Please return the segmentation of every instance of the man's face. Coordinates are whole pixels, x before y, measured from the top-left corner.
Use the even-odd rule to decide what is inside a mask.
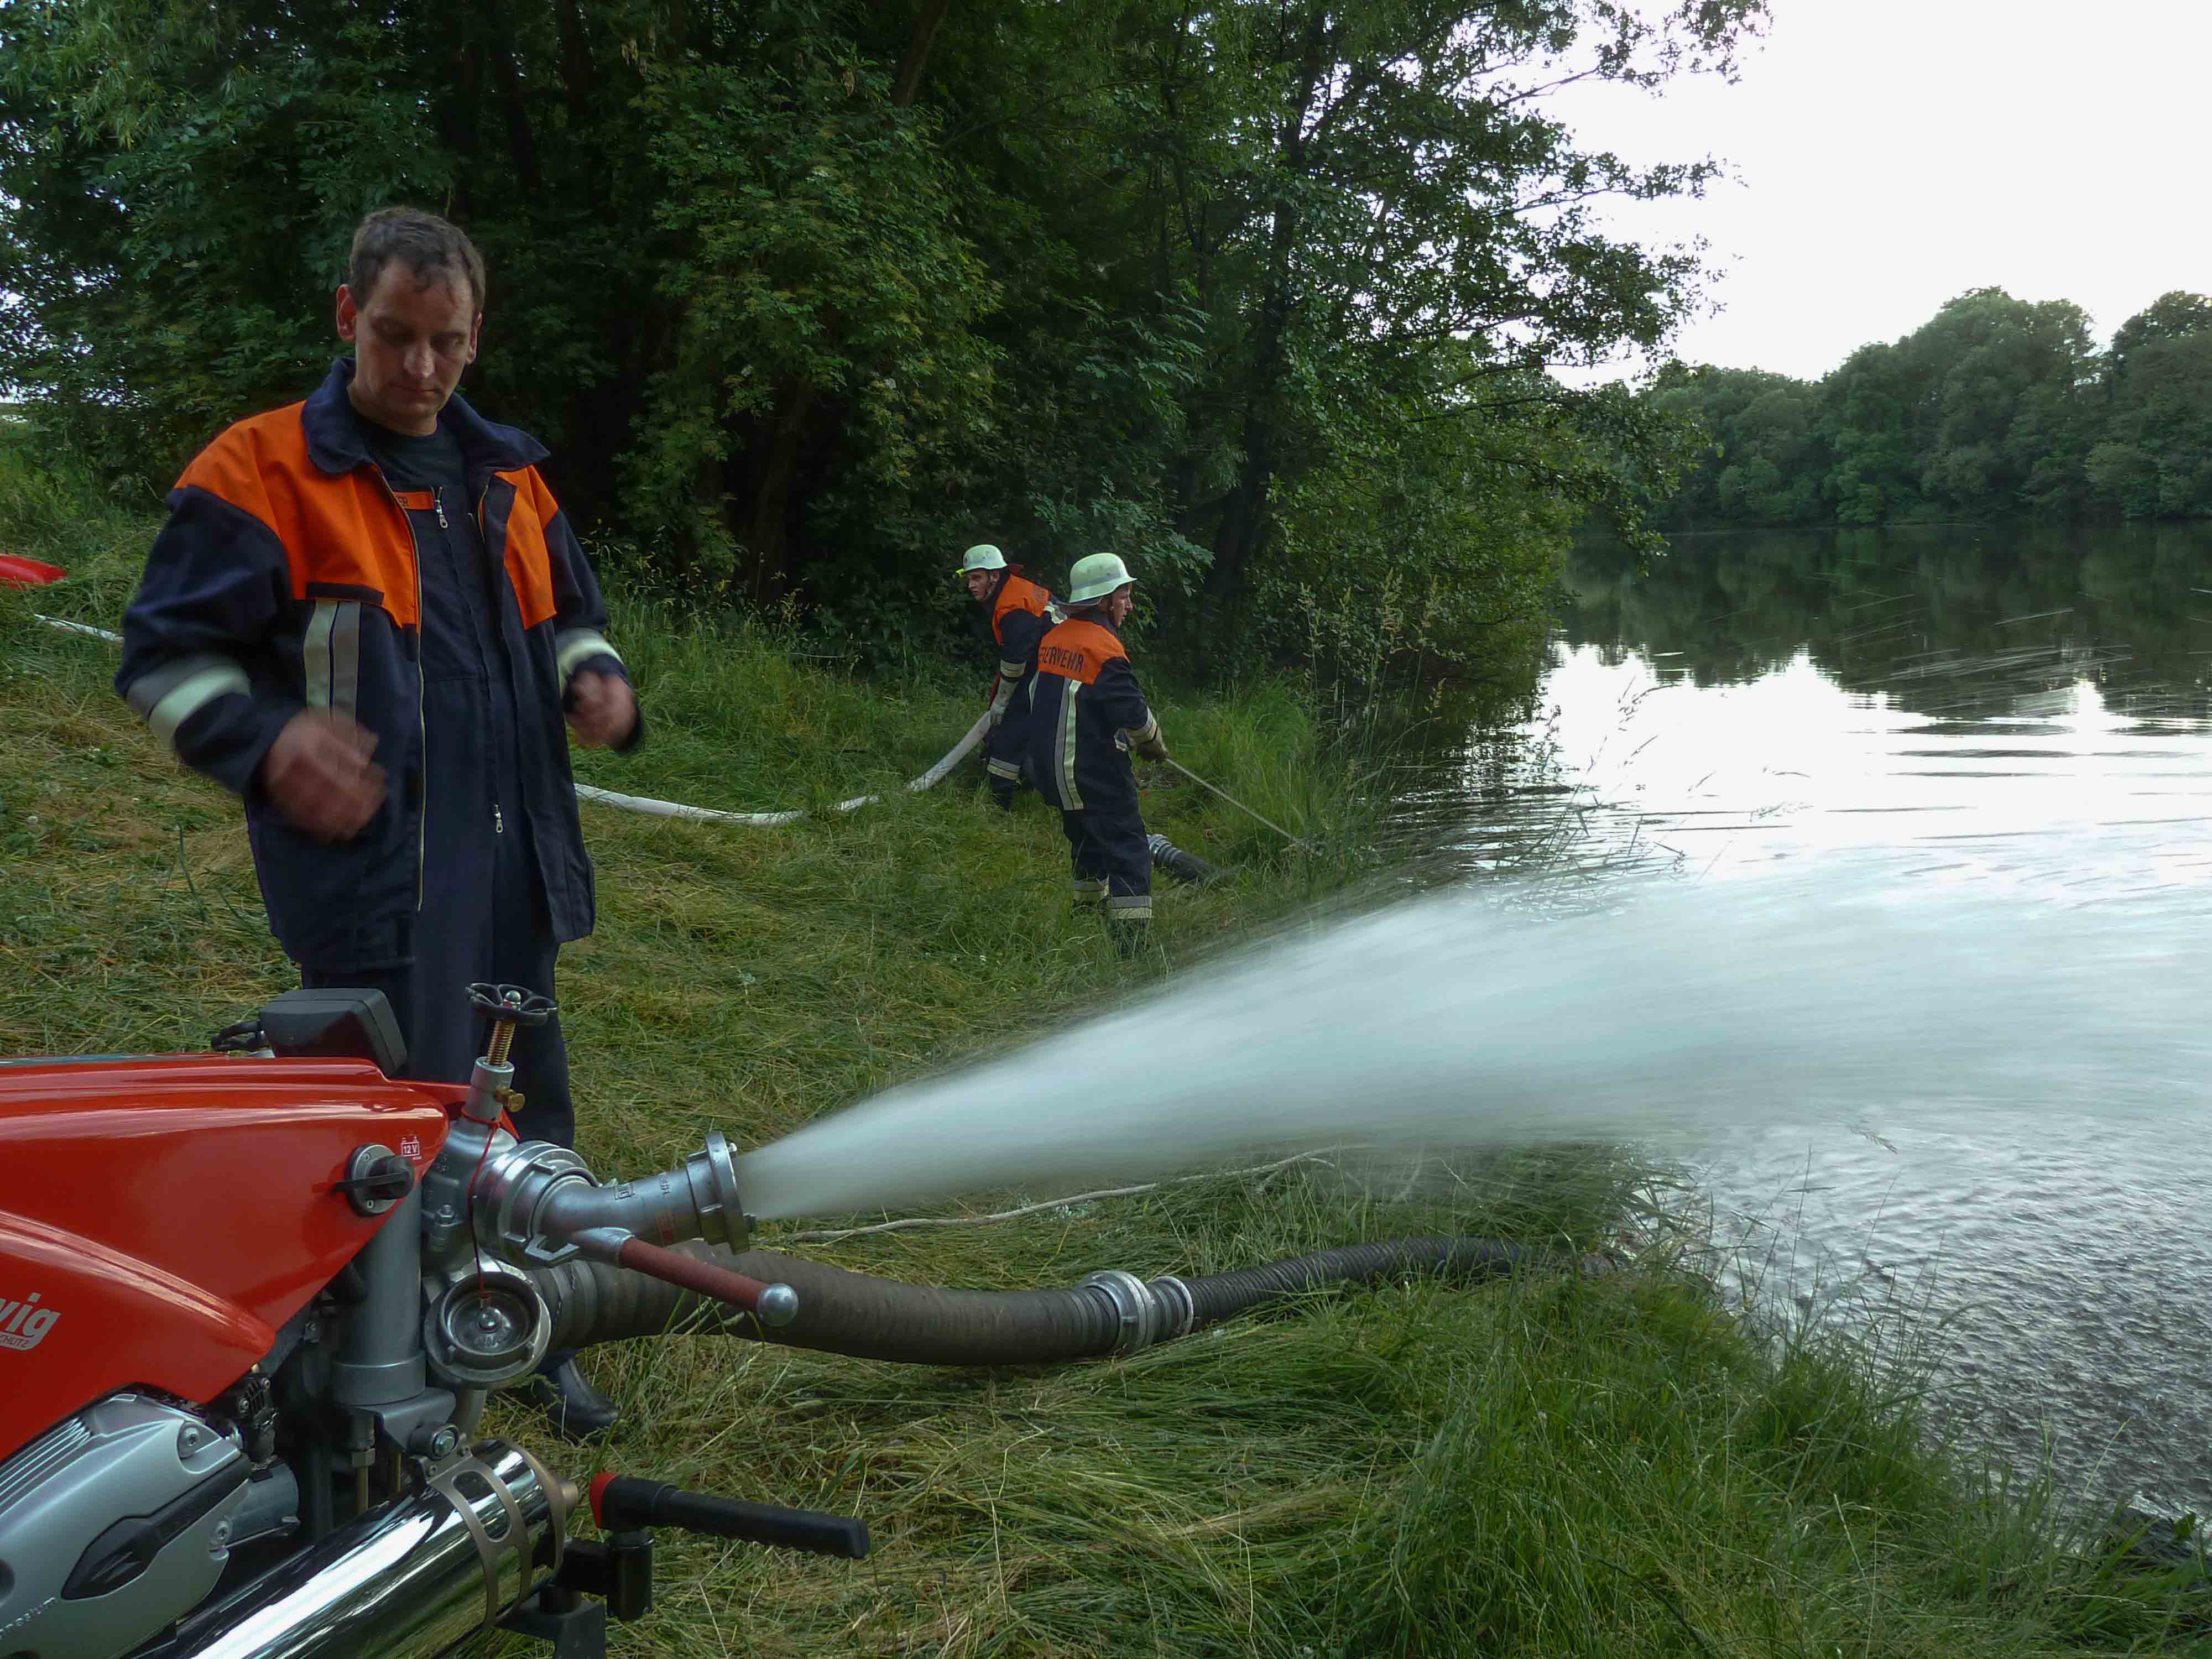
[[[340,338],[356,347],[356,373],[349,392],[355,407],[366,417],[392,430],[427,436],[436,429],[437,416],[476,354],[482,318],[474,310],[466,278],[457,272],[440,271],[428,286],[421,286],[413,270],[403,259],[387,262],[365,303],[342,284],[337,293],[337,330]]]
[[[984,600],[994,580],[999,573],[986,569],[967,571],[964,575],[965,586],[972,599],[978,602]]]
[[[1102,607],[1117,629],[1123,623],[1133,605],[1133,583],[1126,583],[1102,601]]]

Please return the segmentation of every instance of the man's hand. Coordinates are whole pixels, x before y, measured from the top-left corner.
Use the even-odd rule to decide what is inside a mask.
[[[287,821],[320,840],[337,842],[349,839],[368,823],[386,796],[386,774],[368,759],[379,742],[376,735],[343,713],[310,708],[291,717],[262,759],[258,775],[262,790]]]
[[[570,684],[566,717],[579,742],[587,748],[613,748],[628,739],[637,720],[634,690],[625,678],[586,670],[574,675]]]

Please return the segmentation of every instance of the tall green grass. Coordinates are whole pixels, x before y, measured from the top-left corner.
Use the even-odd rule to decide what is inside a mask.
[[[2211,1653],[2200,1601],[2074,1528],[2046,1485],[2008,1486],[1930,1442],[1910,1369],[1802,1331],[1781,1341],[1727,1312],[1696,1278],[1657,1261],[1601,1279],[1540,1274],[1468,1292],[1425,1285],[1310,1302],[1121,1362],[992,1372],[926,1371],[693,1337],[592,1353],[585,1363],[627,1412],[609,1446],[579,1455],[503,1405],[491,1420],[566,1468],[622,1468],[735,1495],[860,1513],[878,1540],[868,1563],[843,1566],[662,1534],[656,1610],[616,1640],[634,1654],[1702,1656],[2007,1656]],[[1176,841],[1234,869],[1225,886],[1164,895],[1151,956],[1124,963],[1090,916],[1070,914],[1058,823],[1030,798],[1010,817],[987,804],[972,769],[924,796],[900,790],[973,720],[983,678],[962,667],[871,682],[808,658],[787,627],[620,600],[612,631],[635,671],[653,728],[635,757],[582,756],[579,775],[610,787],[734,808],[810,807],[872,788],[882,805],[767,831],[584,810],[600,878],[600,931],[563,954],[562,993],[586,1156],[605,1174],[665,1167],[713,1127],[763,1140],[875,1088],[1077,1019],[1301,911],[1363,868],[1361,805],[1297,691],[1275,682],[1217,700],[1164,698],[1163,720],[1179,757],[1330,853],[1305,860],[1202,792],[1147,775],[1147,815]],[[71,568],[65,587],[0,598],[0,1055],[198,1048],[213,1029],[293,981],[264,928],[235,804],[159,752],[112,694],[112,648],[35,624],[30,610],[112,625],[153,526],[94,499],[57,518],[38,483],[0,486],[0,543]],[[1317,1164],[1050,1207],[1014,1223],[792,1244],[846,1266],[915,1281],[1002,1287],[1074,1282],[1096,1267],[1203,1273],[1352,1240],[1451,1229],[1584,1248],[1607,1243],[1635,1209],[1639,1172],[1614,1152],[1501,1156],[1442,1188]]]

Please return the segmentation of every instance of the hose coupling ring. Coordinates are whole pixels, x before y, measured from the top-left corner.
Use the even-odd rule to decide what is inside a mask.
[[[1165,1307],[1142,1279],[1125,1271],[1110,1269],[1094,1273],[1084,1279],[1079,1288],[1098,1291],[1105,1297],[1118,1320],[1117,1337],[1109,1351],[1114,1357],[1125,1357],[1139,1352],[1162,1339],[1167,1321]]]

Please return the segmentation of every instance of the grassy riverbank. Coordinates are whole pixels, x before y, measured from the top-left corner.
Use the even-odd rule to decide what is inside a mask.
[[[742,1496],[860,1514],[876,1534],[875,1558],[854,1567],[665,1537],[657,1611],[617,1638],[623,1652],[678,1655],[1127,1655],[1990,1656],[2212,1652],[2165,1585],[2076,1549],[2043,1492],[2001,1492],[1926,1445],[1909,1383],[1848,1346],[1765,1342],[1681,1274],[1655,1262],[1601,1280],[1541,1277],[1468,1292],[1424,1286],[1329,1300],[1115,1363],[1038,1371],[938,1373],[689,1339],[591,1357],[629,1414],[620,1437],[589,1459],[539,1442],[566,1468],[602,1464]],[[563,993],[586,1155],[603,1170],[659,1168],[714,1127],[762,1140],[880,1085],[990,1049],[1129,994],[1340,887],[1354,860],[1299,860],[1192,788],[1159,787],[1147,807],[1171,837],[1238,872],[1224,888],[1164,896],[1155,953],[1125,964],[1065,902],[1065,844],[1034,799],[1009,820],[980,799],[972,769],[921,797],[898,791],[969,722],[978,687],[952,672],[870,684],[794,656],[791,636],[626,605],[617,623],[655,723],[645,751],[582,765],[605,787],[735,808],[803,806],[888,788],[882,805],[773,830],[662,822],[586,806],[586,828],[601,868],[601,932],[565,954]],[[0,1054],[198,1047],[210,1030],[291,981],[263,926],[234,803],[161,756],[108,690],[113,648],[33,623],[25,596],[0,596]],[[1388,1201],[1322,1164],[1057,1208],[1010,1224],[804,1246],[842,1265],[927,1283],[1069,1285],[1096,1267],[1206,1273],[1350,1240],[1449,1229],[1589,1247],[1613,1232],[1637,1176],[1608,1158],[1562,1154],[1486,1164],[1451,1205]],[[1310,723],[1288,692],[1163,709],[1181,758],[1329,848],[1352,842]],[[144,521],[81,508],[44,515],[0,478],[0,550],[51,558],[79,574],[34,608],[112,626],[143,550]]]

